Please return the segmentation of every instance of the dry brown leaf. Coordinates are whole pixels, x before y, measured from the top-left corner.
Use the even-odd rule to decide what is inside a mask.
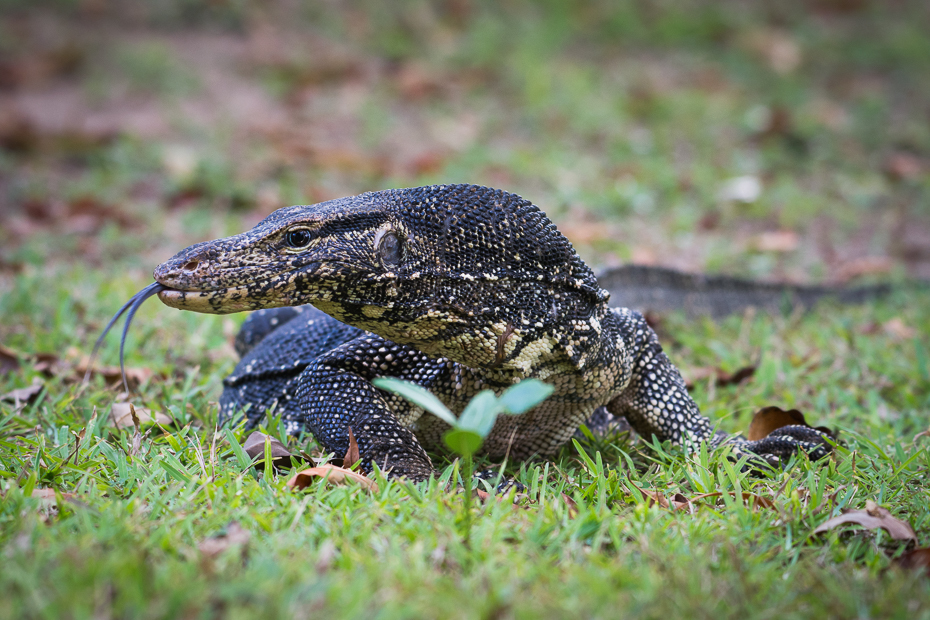
[[[40,500],[39,510],[41,519],[45,521],[58,515],[60,508],[58,503],[55,489],[48,488],[34,489],[31,496],[36,499]],[[78,495],[66,492],[59,492],[60,498],[69,504],[86,507],[86,504],[80,500]]]
[[[140,407],[136,408],[131,403],[125,402],[115,402],[111,408],[111,419],[114,425],[118,428],[126,428],[135,426],[136,424],[133,419],[133,410],[135,411],[140,425],[147,425],[156,424],[164,427],[171,426],[174,422],[172,418],[163,412],[154,412],[148,408]]]
[[[125,367],[126,376],[130,389],[135,389],[140,385],[148,381],[154,377],[154,373],[151,369],[145,368]],[[91,376],[98,375],[103,377],[106,383],[111,384],[121,384],[122,380],[122,375],[118,366],[105,366],[95,367],[91,370]],[[83,379],[88,367],[87,360],[83,360],[76,364],[74,369],[76,378]]]
[[[682,372],[686,382],[686,386],[689,390],[693,388],[697,382],[714,378],[716,374],[716,369],[709,367],[692,367]]]
[[[14,407],[19,407],[35,400],[37,396],[41,393],[45,383],[37,377],[34,377],[31,385],[23,388],[15,389],[0,396],[0,400],[6,400],[14,403]]]
[[[765,232],[757,235],[750,240],[750,246],[754,249],[761,252],[766,252],[785,253],[795,251],[799,245],[799,237],[797,233],[793,231],[788,231],[781,230]]]
[[[846,282],[855,278],[866,275],[885,274],[890,273],[894,266],[894,260],[889,257],[879,256],[867,256],[844,262],[837,268],[835,279],[841,282]]]
[[[415,157],[407,166],[413,175],[418,176],[435,174],[440,173],[448,158],[444,153],[438,152],[426,152]]]
[[[930,167],[920,158],[910,153],[904,152],[897,152],[889,154],[883,163],[883,172],[893,181],[913,181],[918,180],[930,171]]]
[[[676,510],[690,507],[690,501],[679,493],[675,494],[671,502],[666,498],[665,494],[658,490],[646,489],[639,487],[632,479],[628,473],[627,475],[628,481],[632,486],[640,491],[648,500],[648,506],[658,505],[663,508]]]
[[[225,528],[225,532],[202,540],[198,545],[198,549],[203,555],[209,558],[213,558],[232,547],[239,547],[244,548],[248,543],[250,539],[250,532],[246,530],[237,522],[233,521]]]
[[[64,43],[54,48],[42,50],[37,50],[12,58],[4,58],[0,63],[0,89],[5,89],[13,90],[24,87],[35,87],[53,79],[72,74],[79,69],[85,58],[85,50],[73,43]]]
[[[900,568],[913,570],[918,569],[922,570],[928,578],[930,575],[930,547],[914,549],[906,552],[894,561],[894,565]]]
[[[716,379],[717,386],[737,385],[740,384],[754,376],[756,369],[756,365],[751,365],[740,368],[732,373],[728,373],[719,368]]]
[[[417,100],[435,96],[441,91],[446,81],[444,77],[431,72],[428,67],[421,63],[409,62],[399,67],[395,80],[399,91],[406,99]]]
[[[574,518],[578,516],[579,512],[577,505],[573,498],[564,493],[561,493],[562,500],[565,504],[568,509],[569,517]]]
[[[58,355],[51,353],[37,353],[32,356],[35,360],[34,370],[50,378],[63,375],[67,375],[71,372],[71,368],[69,364],[63,360]]]
[[[343,459],[343,467],[350,468],[360,461],[361,459],[358,446],[353,433],[351,426],[348,426],[348,435],[349,445],[346,453]]]
[[[56,490],[49,488],[42,488],[38,489],[34,489],[31,496],[37,499],[54,502],[56,501]],[[65,500],[73,500],[78,497],[76,494],[67,492],[59,492],[60,496]]]
[[[571,241],[576,244],[587,244],[605,240],[611,238],[611,230],[602,223],[578,221],[561,223],[559,230]]]
[[[892,516],[888,510],[878,506],[871,500],[867,500],[865,510],[848,510],[838,516],[825,521],[814,530],[813,534],[820,534],[833,529],[840,525],[850,523],[859,525],[867,529],[883,528],[895,540],[908,540],[916,542],[917,538],[915,533],[909,524]]]
[[[689,389],[694,386],[695,382],[703,380],[710,380],[718,386],[738,385],[751,378],[757,369],[757,365],[750,365],[740,368],[732,373],[719,368],[703,367],[697,367],[688,370],[686,374],[687,378],[686,385]]]
[[[0,376],[16,371],[20,368],[19,354],[13,350],[0,345]]]
[[[774,500],[748,492],[742,492],[741,496],[744,501],[749,503],[754,506],[770,509],[775,507]],[[703,499],[718,497],[722,496],[723,492],[714,492],[710,493],[700,494],[690,498],[690,502],[696,502]],[[732,491],[728,493],[731,497],[735,497],[736,493]]]
[[[714,498],[722,496],[723,492],[717,492],[701,494],[689,498],[677,492],[669,499],[662,491],[642,488],[635,484],[631,477],[627,475],[630,484],[641,492],[648,500],[649,506],[658,505],[663,508],[675,511],[680,510],[685,510],[691,513],[695,512],[697,502],[703,499]],[[772,500],[749,492],[741,492],[742,499],[755,507],[772,508],[776,505]],[[736,496],[735,492],[731,491],[727,493],[732,497]]]
[[[914,436],[913,441],[915,443],[920,439],[924,437],[930,437],[930,429],[926,430],[918,433]]]
[[[320,547],[318,553],[314,568],[317,574],[322,574],[328,571],[333,565],[337,557],[337,549],[332,539],[326,539]]]
[[[801,64],[803,57],[800,45],[791,33],[783,30],[767,28],[761,28],[748,31],[742,37],[742,46],[762,59],[777,73],[783,75],[791,73]]]
[[[252,459],[259,458],[259,462],[264,462],[265,446],[266,438],[270,443],[270,447],[273,465],[277,467],[290,467],[292,454],[280,440],[260,432],[256,431],[249,435],[243,444],[243,449]]]
[[[379,489],[374,481],[360,474],[347,469],[329,464],[323,464],[318,466],[306,469],[295,473],[287,482],[287,486],[294,490],[302,489],[312,484],[318,478],[322,478],[333,484],[341,485],[350,482],[356,483],[366,489],[377,493]]]
[[[917,334],[917,330],[906,325],[900,317],[894,317],[883,324],[882,327],[886,333],[895,339],[900,340],[908,340],[914,338]]]
[[[813,428],[806,421],[803,414],[795,409],[785,411],[775,406],[769,406],[761,409],[755,413],[746,434],[746,438],[751,441],[755,441],[765,438],[774,431],[785,426],[798,425]],[[820,431],[831,437],[835,437],[834,432],[825,427],[816,427],[816,430]]]

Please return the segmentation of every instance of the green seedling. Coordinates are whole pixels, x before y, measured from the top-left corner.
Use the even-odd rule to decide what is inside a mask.
[[[418,385],[394,378],[381,377],[372,381],[377,388],[395,393],[436,416],[450,425],[451,429],[443,435],[443,440],[447,447],[462,458],[462,479],[465,492],[465,526],[464,536],[467,545],[470,541],[473,463],[473,455],[480,450],[500,414],[520,415],[543,402],[554,391],[552,386],[535,379],[527,379],[507,389],[498,397],[490,390],[484,390],[472,398],[458,418],[437,397]]]

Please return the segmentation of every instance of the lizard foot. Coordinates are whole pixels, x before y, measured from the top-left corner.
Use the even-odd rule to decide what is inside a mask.
[[[500,495],[504,495],[515,489],[518,494],[526,491],[526,486],[509,476],[499,477],[501,473],[492,469],[486,469],[475,472],[473,476],[476,481],[485,481],[493,485],[500,477],[500,481],[495,490],[496,494]]]
[[[735,437],[726,442],[734,447],[737,457],[746,454],[750,455],[750,466],[761,461],[772,467],[782,467],[794,455],[799,452],[805,452],[811,460],[819,460],[832,453],[834,441],[828,434],[810,427],[798,425],[792,425],[778,428],[762,439],[751,441],[742,437]]]

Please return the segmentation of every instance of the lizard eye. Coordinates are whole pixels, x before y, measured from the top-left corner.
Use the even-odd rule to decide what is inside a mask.
[[[298,229],[287,232],[285,236],[285,242],[290,248],[297,249],[301,249],[307,247],[310,243],[312,239],[309,231],[302,229]]]
[[[389,231],[383,234],[378,241],[377,247],[377,251],[383,263],[387,266],[396,266],[401,262],[402,252],[402,243],[395,233]]]

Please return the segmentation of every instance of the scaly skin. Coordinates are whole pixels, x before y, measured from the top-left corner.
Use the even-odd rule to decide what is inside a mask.
[[[225,383],[220,416],[228,419],[244,408],[253,427],[271,406],[282,410],[289,432],[311,431],[326,451],[344,454],[351,427],[366,469],[373,462],[394,474],[421,480],[434,472],[424,448],[440,449],[445,423],[394,395],[375,389],[369,381],[381,375],[408,379],[432,391],[457,414],[480,389],[502,390],[528,376],[556,386],[551,398],[522,417],[500,416],[483,448],[490,456],[522,459],[553,454],[599,406],[626,417],[638,433],[683,445],[714,440],[711,425],[689,396],[678,370],[671,364],[642,315],[627,309],[611,309],[591,270],[540,209],[518,196],[482,187],[459,185],[381,191],[319,204],[280,209],[244,234],[190,246],[156,269],[154,278],[167,288],[158,295],[168,306],[212,314],[262,309],[249,318],[236,345],[243,359]],[[790,426],[758,442],[730,439],[738,448],[775,464],[802,449],[819,458],[829,450],[820,432]]]

